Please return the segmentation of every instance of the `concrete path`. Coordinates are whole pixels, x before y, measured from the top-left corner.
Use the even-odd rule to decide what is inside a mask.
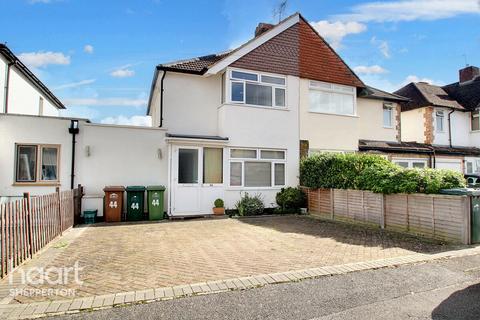
[[[480,255],[469,255],[463,257],[437,260],[419,264],[409,264],[398,267],[349,273],[335,276],[268,286],[253,290],[237,291],[179,299],[85,313],[63,316],[53,319],[57,320],[150,319],[206,319],[210,320],[225,319],[320,319],[324,320],[353,319],[453,319],[457,320],[468,319],[476,320],[480,318]]]

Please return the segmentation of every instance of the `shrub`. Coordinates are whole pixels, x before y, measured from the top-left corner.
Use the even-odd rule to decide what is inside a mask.
[[[215,200],[214,203],[215,208],[223,208],[224,206],[224,201],[221,199],[219,198]]]
[[[282,188],[281,191],[276,194],[276,201],[280,208],[284,211],[294,211],[298,212],[299,208],[306,207],[306,195],[300,188],[288,187],[286,188]]]
[[[264,210],[264,206],[263,201],[261,197],[261,195],[257,194],[253,196],[251,196],[247,193],[245,193],[245,194],[235,205],[239,215],[242,216],[260,215],[262,214]]]
[[[429,169],[404,169],[379,156],[363,154],[350,154],[346,155],[336,154],[323,154],[312,156],[303,160],[300,169],[301,182],[305,186],[312,188],[329,188],[352,189],[369,190],[378,193],[390,194],[395,193],[413,193],[417,192],[428,193],[437,193],[442,189],[465,187],[466,181],[461,173],[449,170]]]

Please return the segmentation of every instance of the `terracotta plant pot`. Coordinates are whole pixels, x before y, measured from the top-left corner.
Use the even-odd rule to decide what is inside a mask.
[[[218,207],[214,207],[213,210],[214,215],[224,215],[225,213],[225,208],[221,207],[217,208]]]

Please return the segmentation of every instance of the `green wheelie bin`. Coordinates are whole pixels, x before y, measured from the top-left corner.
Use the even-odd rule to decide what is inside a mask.
[[[136,221],[143,220],[144,216],[144,202],[145,186],[127,186],[126,190],[127,192],[127,221]]]
[[[480,190],[476,189],[468,188],[459,188],[455,189],[444,189],[439,192],[443,194],[456,195],[466,195],[470,196],[471,222],[471,243],[473,244],[480,243]]]
[[[162,220],[164,217],[164,192],[166,188],[163,186],[148,186],[147,189],[148,208],[149,216],[149,220]]]

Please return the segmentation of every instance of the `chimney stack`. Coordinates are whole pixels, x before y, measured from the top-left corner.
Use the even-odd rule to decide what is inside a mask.
[[[265,23],[259,23],[255,30],[255,37],[257,37],[266,32],[272,29],[274,26],[273,24]]]
[[[459,80],[460,84],[465,82],[473,80],[479,76],[480,76],[480,70],[478,67],[472,66],[467,66],[459,71]]]

